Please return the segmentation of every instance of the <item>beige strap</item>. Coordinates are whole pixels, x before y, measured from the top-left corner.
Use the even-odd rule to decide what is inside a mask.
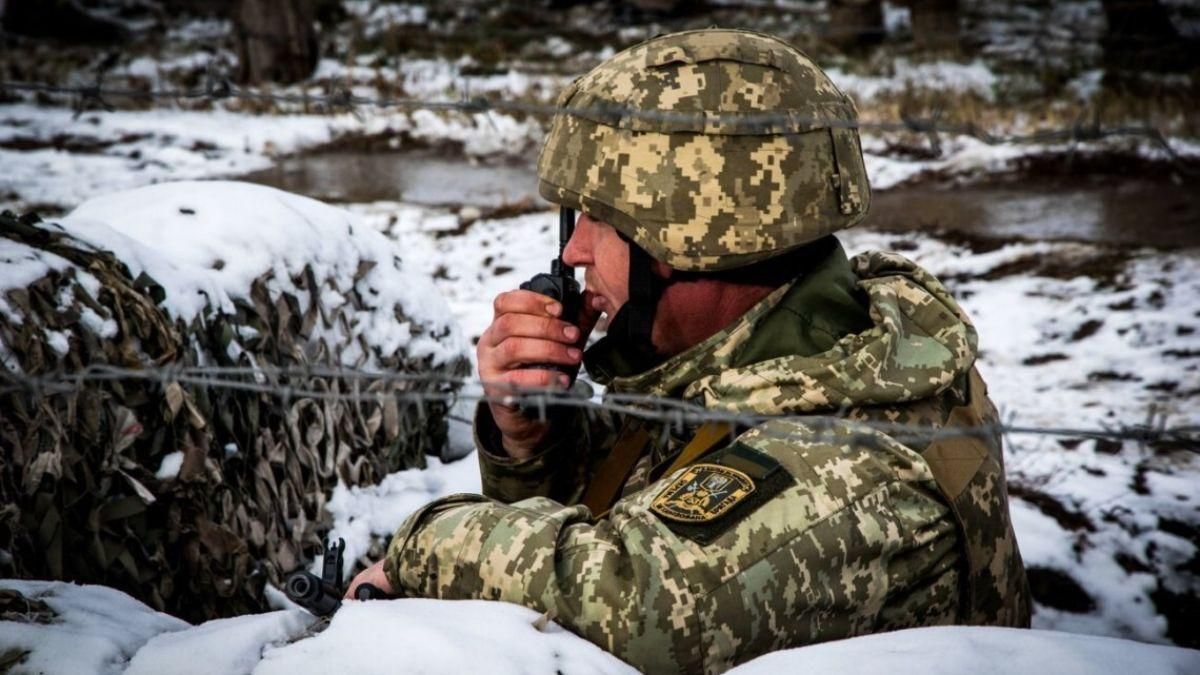
[[[613,450],[596,473],[588,487],[582,500],[597,519],[607,515],[608,510],[616,500],[623,485],[649,438],[649,434],[639,422],[633,422],[624,428],[614,445]],[[714,447],[731,432],[732,424],[724,422],[709,422],[702,425],[693,437],[662,475],[666,475],[695,461]]]
[[[631,421],[626,424],[615,442],[612,450],[598,469],[589,484],[581,501],[597,518],[601,517],[615,500],[621,488],[649,439],[649,434],[639,421]]]
[[[710,450],[719,442],[730,434],[733,425],[726,422],[707,422],[700,427],[693,438],[683,449],[672,463],[661,475],[665,476],[692,463]]]

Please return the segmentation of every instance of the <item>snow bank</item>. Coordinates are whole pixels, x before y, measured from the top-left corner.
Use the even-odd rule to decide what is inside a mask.
[[[429,357],[438,366],[462,357],[466,347],[443,299],[428,278],[408,272],[400,247],[371,229],[362,226],[348,213],[308,198],[253,184],[224,181],[162,183],[86,201],[60,222],[67,232],[117,255],[135,275],[145,272],[166,290],[165,306],[173,317],[187,322],[207,311],[235,312],[234,300],[248,301],[252,282],[264,274],[271,274],[270,291],[295,294],[306,307],[310,294],[294,282],[308,267],[323,285],[321,303],[327,307],[346,306],[349,300],[344,294],[354,288],[366,307],[350,310],[349,331],[336,322],[329,327],[318,321],[314,337],[347,347],[341,353],[344,365],[354,365],[404,349],[410,359]],[[359,337],[378,351],[363,353]]]
[[[264,650],[297,638],[316,621],[315,617],[302,610],[297,609],[208,621],[184,630],[162,634],[151,639],[136,653],[124,675],[188,675],[233,674],[250,672],[260,661]],[[338,672],[337,668],[328,672]]]
[[[0,589],[14,589],[30,600],[41,600],[58,615],[49,623],[0,621],[0,654],[13,650],[30,652],[11,673],[40,673],[46,675],[71,675],[85,673],[104,675],[121,673],[127,660],[152,636],[189,628],[186,622],[153,610],[124,593],[103,586],[79,585],[53,581],[28,581],[1,579]]]
[[[768,654],[730,671],[731,675],[752,675],[782,673],[854,673],[858,675],[1023,675],[1030,673],[1053,673],[1057,675],[1177,675],[1200,672],[1200,651],[1143,644],[1131,641],[1046,631],[972,627],[930,627],[867,636]]]
[[[255,675],[324,675],[331,672],[351,672],[360,674],[407,672],[456,674],[486,671],[490,675],[636,673],[630,666],[550,622],[542,631],[533,625],[540,617],[535,611],[507,603],[480,601],[446,601],[419,599],[390,601],[345,602],[328,628],[317,636],[266,652],[261,664],[253,671]]]
[[[0,621],[0,651],[13,645],[31,652],[17,672],[38,672],[47,675],[82,673],[253,673],[257,675],[324,675],[331,672],[370,673],[414,672],[451,675],[461,673],[575,675],[636,672],[623,662],[528,609],[501,602],[410,599],[345,603],[326,628],[313,636],[314,618],[296,609],[210,621],[194,627],[154,612],[115,590],[58,583],[0,580],[0,586],[41,597],[59,613],[59,621],[49,624]],[[737,675],[785,672],[939,675],[970,672],[982,675],[1021,675],[1032,672],[1101,675],[1164,675],[1200,672],[1200,651],[1048,631],[969,627],[930,627],[868,636],[771,653],[729,671]]]

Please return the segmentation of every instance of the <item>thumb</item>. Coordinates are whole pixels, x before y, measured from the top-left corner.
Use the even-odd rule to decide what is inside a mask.
[[[593,300],[598,296],[590,291],[584,289],[576,324],[580,330],[580,338],[577,344],[582,345],[586,344],[588,337],[600,319],[602,312],[593,306]]]

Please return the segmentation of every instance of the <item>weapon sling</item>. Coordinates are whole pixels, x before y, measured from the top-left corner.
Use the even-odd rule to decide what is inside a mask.
[[[631,420],[625,426],[614,444],[613,449],[601,465],[589,485],[581,501],[598,519],[606,515],[611,506],[616,500],[625,481],[649,439],[649,435],[641,421]],[[662,475],[667,475],[693,462],[711,449],[723,438],[728,436],[732,427],[728,422],[707,422],[698,428],[697,432]]]

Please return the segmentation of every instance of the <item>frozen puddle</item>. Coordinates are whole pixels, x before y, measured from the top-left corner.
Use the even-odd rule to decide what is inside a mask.
[[[928,231],[933,228],[989,237],[1047,240],[1054,239],[1175,249],[1200,246],[1200,202],[1193,197],[1198,186],[1193,179],[1177,183],[1167,180],[1152,180],[1121,177],[1094,181],[1085,178],[1043,181],[1031,177],[1015,182],[991,182],[982,184],[941,186],[925,184],[902,187],[874,194],[870,214],[865,222],[868,227],[894,231]]]
[[[999,179],[971,185],[940,185],[927,182],[875,192],[866,226],[891,231],[928,231],[931,227],[984,236],[1036,240],[1055,239],[1154,246],[1162,248],[1200,247],[1200,202],[1192,198],[1198,186],[1195,179],[1155,180],[1118,176],[1095,179],[1072,177]],[[242,178],[325,201],[358,203],[387,201],[439,207],[475,206],[485,209],[537,201],[535,170],[530,163],[484,163],[431,149],[389,152],[331,151],[285,158],[273,167]]]
[[[329,202],[358,202],[397,201],[426,206],[452,206],[467,205],[485,208],[515,204],[536,199],[537,177],[530,166],[473,162],[461,157],[438,156],[429,151],[372,153],[336,151],[285,158],[271,168],[243,176],[242,180],[267,185]]]

